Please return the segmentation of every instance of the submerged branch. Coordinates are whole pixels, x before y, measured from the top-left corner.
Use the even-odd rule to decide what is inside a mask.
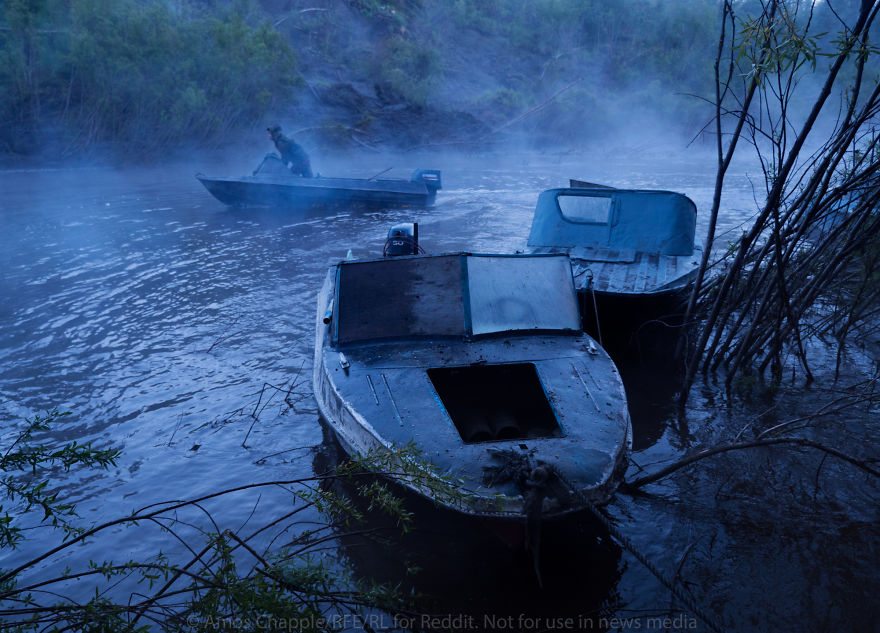
[[[624,483],[620,489],[625,492],[632,492],[648,484],[653,483],[685,467],[709,457],[730,451],[757,447],[787,444],[815,449],[838,458],[875,477],[880,478],[880,471],[870,466],[868,461],[855,458],[836,449],[808,439],[802,438],[787,437],[783,438],[767,438],[741,442],[735,442],[717,445],[685,457],[652,474]]]

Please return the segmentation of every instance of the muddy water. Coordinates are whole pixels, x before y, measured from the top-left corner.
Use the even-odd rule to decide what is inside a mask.
[[[62,498],[76,503],[83,524],[107,520],[160,500],[189,497],[255,482],[308,476],[334,462],[336,448],[323,434],[310,392],[315,294],[328,267],[351,249],[358,257],[378,254],[390,223],[418,220],[423,246],[430,252],[462,250],[508,252],[524,246],[537,193],[546,188],[565,185],[570,176],[617,186],[673,189],[688,194],[703,212],[710,206],[713,177],[704,156],[672,158],[661,148],[616,148],[596,156],[514,155],[483,157],[359,157],[344,167],[327,162],[317,169],[328,175],[350,173],[367,177],[393,164],[442,168],[444,185],[434,209],[293,214],[278,209],[229,209],[212,199],[192,176],[197,171],[224,174],[246,173],[251,165],[231,160],[220,166],[203,163],[148,170],[92,169],[0,172],[0,272],[0,411],[5,439],[17,421],[55,406],[73,413],[59,421],[52,438],[117,446],[124,451],[116,469],[56,479]],[[649,488],[647,496],[618,496],[607,511],[638,548],[683,585],[726,630],[878,630],[878,486],[849,467],[814,454],[767,448],[744,455],[723,457]],[[540,588],[530,560],[506,550],[475,527],[416,503],[420,531],[391,548],[348,541],[330,554],[365,577],[399,581],[434,596],[431,607],[438,614],[478,613],[473,620],[439,620],[425,623],[436,628],[535,630],[693,630],[702,628],[634,558],[585,525],[551,526],[544,531]],[[820,406],[831,383],[774,400],[742,397],[729,402],[711,382],[698,385],[684,417],[668,404],[674,386],[649,368],[632,368],[628,385],[635,433],[632,475],[750,423],[768,424]],[[40,565],[34,576],[83,565],[88,558],[125,560],[176,547],[167,533],[117,529],[87,550],[78,547]],[[237,528],[286,503],[284,493],[264,489],[205,504],[218,526]],[[877,411],[863,408],[823,423],[824,440],[857,451],[877,437]],[[746,169],[734,176],[719,230],[732,237],[750,215],[752,192]],[[3,568],[27,559],[55,537],[42,528],[16,552],[3,552]],[[417,575],[405,576],[406,561],[423,567]],[[94,587],[81,582],[73,591],[88,595]],[[265,383],[285,389],[290,404]]]

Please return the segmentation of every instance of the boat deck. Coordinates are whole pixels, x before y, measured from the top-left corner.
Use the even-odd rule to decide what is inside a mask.
[[[629,446],[629,422],[626,399],[618,374],[605,353],[583,354],[592,341],[588,336],[561,336],[553,337],[508,337],[477,342],[441,341],[376,344],[343,349],[348,368],[342,368],[338,351],[324,346],[321,362],[332,381],[320,381],[323,389],[336,389],[336,397],[318,393],[319,400],[337,409],[329,412],[334,419],[350,421],[333,426],[350,449],[363,450],[363,437],[345,437],[365,430],[374,438],[399,446],[414,441],[424,452],[424,456],[449,476],[466,481],[466,487],[490,499],[500,488],[485,486],[485,469],[499,465],[493,453],[506,450],[528,453],[558,469],[569,481],[599,502],[605,498]],[[560,433],[518,439],[466,442],[431,379],[427,370],[448,367],[485,366],[486,359],[494,359],[491,366],[533,364],[558,424]],[[516,487],[511,483],[504,494],[517,495]],[[580,388],[572,389],[572,381]]]
[[[576,287],[579,291],[594,290],[598,292],[613,294],[648,294],[683,289],[694,277],[699,267],[701,251],[697,248],[692,256],[661,255],[625,249],[573,248],[569,249],[549,248],[534,248],[535,253],[565,252],[570,255]]]

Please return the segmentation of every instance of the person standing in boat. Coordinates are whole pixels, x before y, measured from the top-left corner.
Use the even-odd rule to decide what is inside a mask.
[[[275,124],[267,128],[269,135],[281,157],[282,162],[285,166],[289,164],[292,172],[297,175],[309,178],[313,177],[308,156],[302,147],[286,136],[282,133],[282,129],[280,125]]]

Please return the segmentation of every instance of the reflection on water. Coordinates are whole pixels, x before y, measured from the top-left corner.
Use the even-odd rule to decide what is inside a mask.
[[[360,212],[341,210],[292,214],[280,209],[227,209],[208,195],[193,176],[198,167],[123,171],[84,170],[0,173],[0,216],[4,228],[0,253],[0,413],[5,431],[22,418],[55,406],[73,412],[52,435],[59,441],[111,443],[125,451],[117,469],[67,480],[59,492],[77,505],[84,522],[103,521],[159,500],[197,495],[250,482],[309,475],[315,466],[309,452],[288,449],[325,446],[310,393],[315,295],[328,267],[350,249],[358,256],[378,256],[391,223],[419,221],[422,245],[430,252],[469,251],[508,252],[524,246],[537,193],[576,177],[621,186],[673,189],[689,194],[703,213],[710,205],[712,180],[699,159],[629,163],[608,152],[598,159],[549,156],[506,156],[480,162],[462,157],[421,158],[421,166],[442,168],[444,185],[434,208]],[[781,630],[868,629],[876,619],[878,518],[876,488],[839,464],[821,463],[821,456],[767,450],[727,457],[683,473],[637,497],[618,496],[607,512],[644,552],[671,576],[677,571],[697,600],[732,631],[774,627]],[[579,523],[546,528],[542,558],[544,589],[538,589],[530,562],[462,522],[414,502],[420,529],[391,548],[346,542],[339,551],[364,576],[400,581],[435,598],[427,605],[438,612],[555,615],[611,614],[623,618],[680,613],[665,589],[629,555],[606,541],[597,549],[592,529]],[[665,373],[636,365],[624,368],[634,427],[634,472],[714,438],[722,428],[738,428],[767,405],[732,407],[709,382],[694,390],[693,406],[681,418],[668,402],[675,387]],[[107,553],[126,559],[170,545],[158,534],[142,541],[120,533],[101,542]],[[752,192],[743,176],[727,201],[720,226],[731,234],[748,218]],[[237,499],[213,508],[214,515],[235,526],[247,519],[257,499]],[[845,434],[876,436],[876,413],[864,411],[848,420]],[[82,565],[84,553],[72,551],[50,565]],[[263,392],[264,382],[292,393],[293,409],[272,389]],[[34,551],[4,552],[4,568]],[[418,576],[405,575],[407,560],[423,567]],[[365,159],[363,175],[380,171]]]

